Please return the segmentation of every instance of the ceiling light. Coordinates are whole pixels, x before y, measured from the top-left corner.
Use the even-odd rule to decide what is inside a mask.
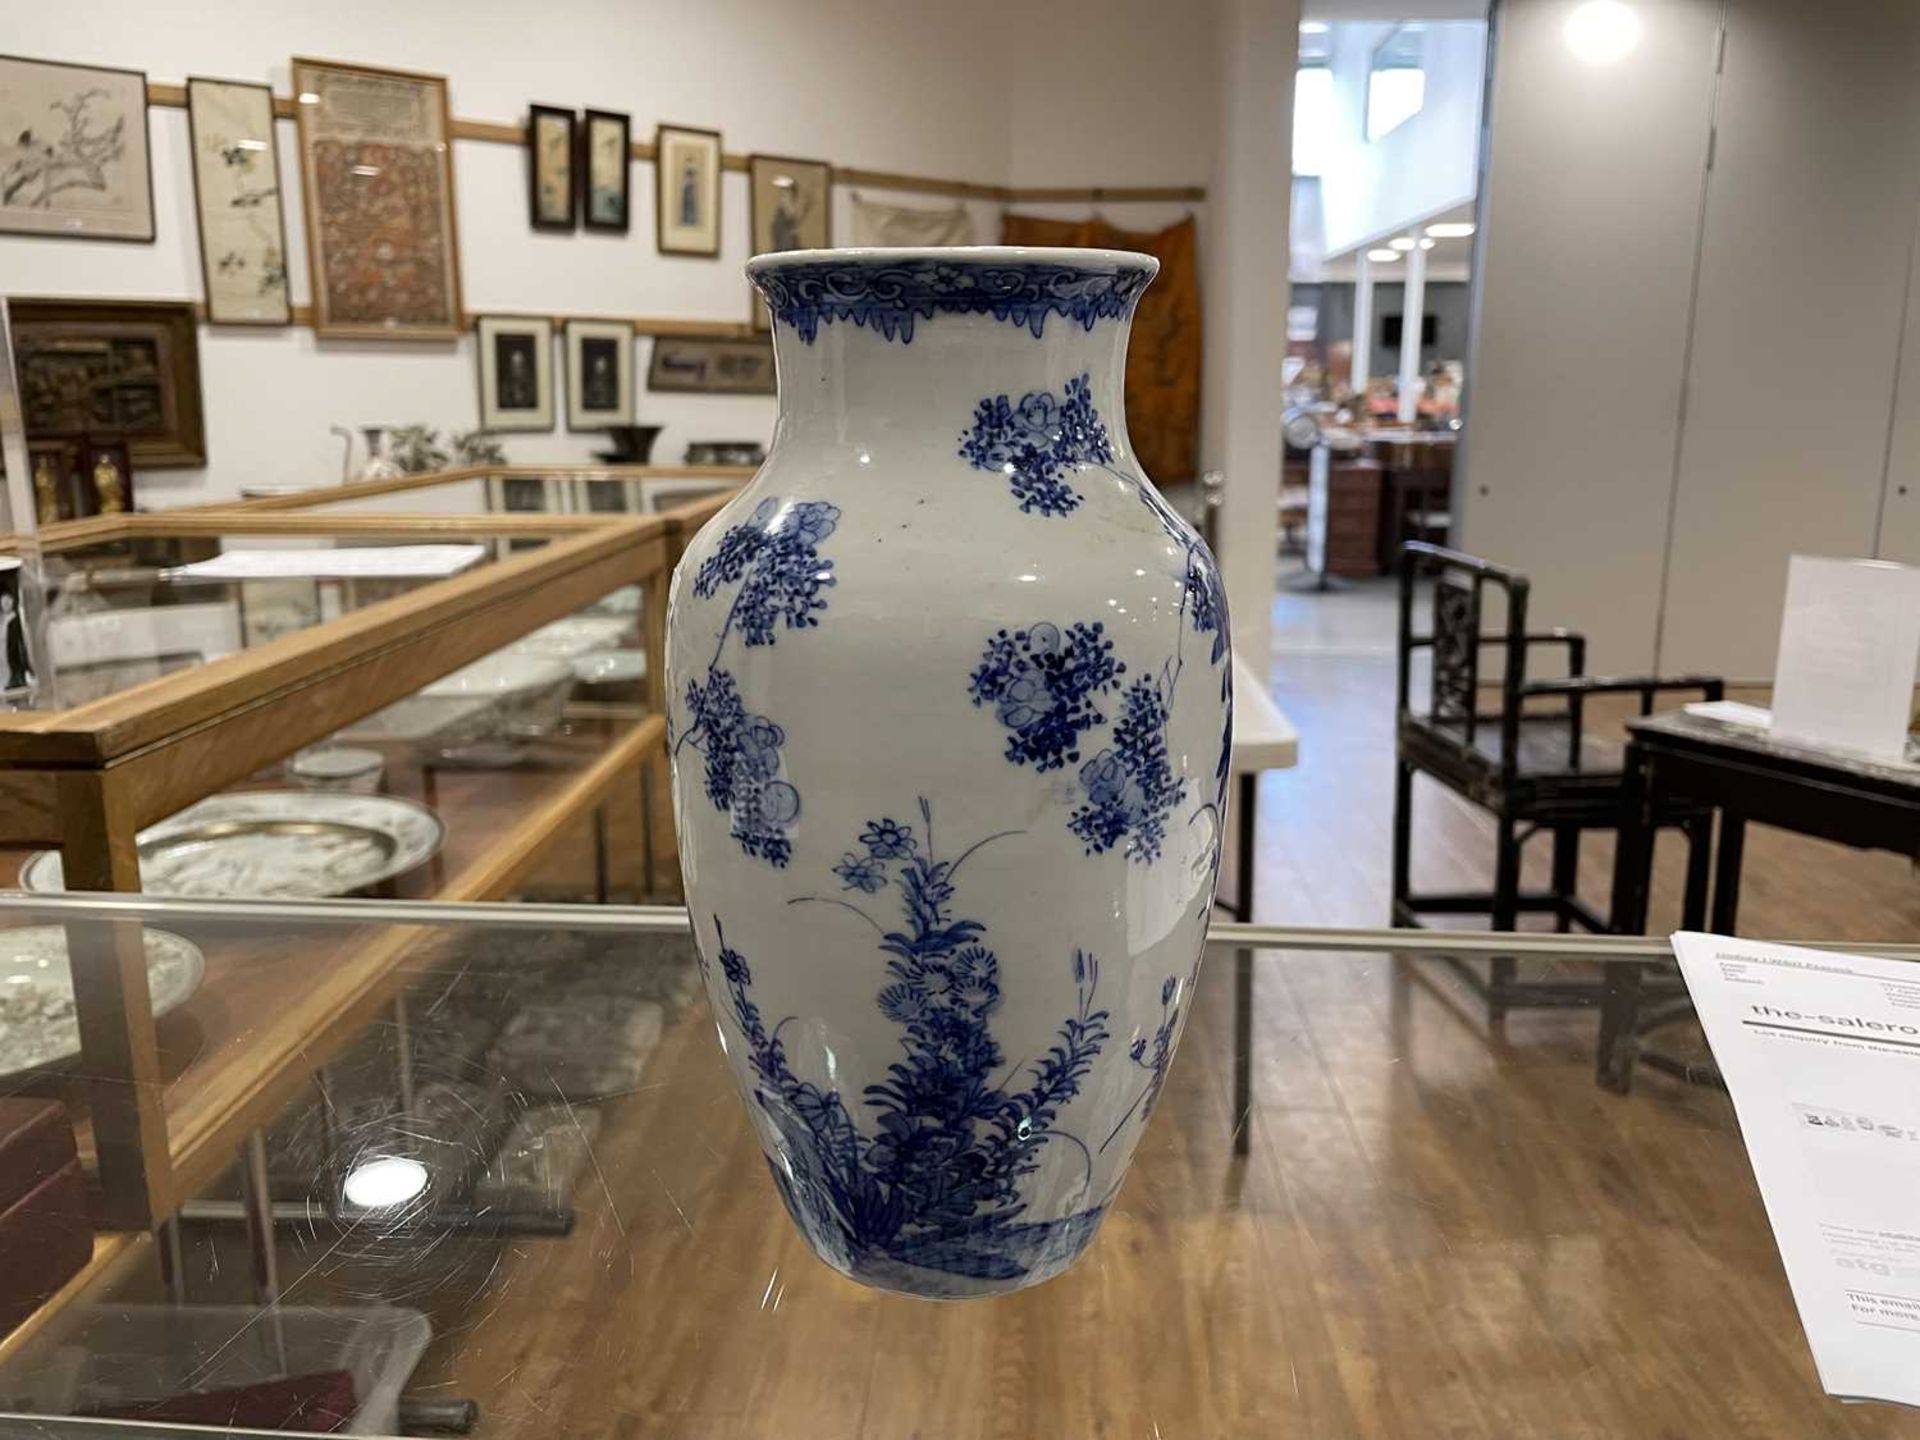
[[[1328,33],[1330,27],[1326,21],[1302,21],[1299,26],[1299,32],[1304,35],[1322,35]]]
[[[429,1177],[425,1166],[412,1159],[388,1156],[370,1159],[357,1164],[346,1177],[343,1186],[344,1197],[350,1204],[363,1209],[384,1209],[404,1204],[425,1191]]]
[[[1414,238],[1409,236],[1393,237],[1388,243],[1391,249],[1401,252],[1408,252],[1415,248],[1416,242]]]
[[[1640,38],[1642,27],[1640,19],[1631,7],[1619,0],[1586,0],[1568,15],[1564,29],[1565,41],[1576,57],[1589,64],[1604,65],[1617,61],[1634,49]]]
[[[1418,241],[1418,248],[1423,251],[1429,251],[1435,248],[1437,242],[1431,238],[1423,238]]]
[[[1471,237],[1475,232],[1475,225],[1471,222],[1441,222],[1426,226],[1426,235],[1435,239],[1450,239]]]
[[[1365,255],[1368,260],[1378,263],[1384,263],[1398,261],[1401,257],[1401,253],[1393,249],[1380,248],[1368,250]]]

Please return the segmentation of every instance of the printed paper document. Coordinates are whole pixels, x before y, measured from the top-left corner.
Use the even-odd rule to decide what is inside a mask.
[[[1681,933],[1671,942],[1730,1095],[1822,1383],[1831,1395],[1920,1405],[1920,964],[1700,934]]]

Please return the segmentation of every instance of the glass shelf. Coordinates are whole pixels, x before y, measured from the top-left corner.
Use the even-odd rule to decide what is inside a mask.
[[[395,1426],[468,1420],[483,1438],[599,1434],[753,1437],[1011,1434],[1316,1435],[1734,1433],[1920,1435],[1920,1416],[1825,1398],[1804,1347],[1726,1096],[1658,1077],[1627,1098],[1595,1087],[1591,1012],[1516,1015],[1500,1038],[1474,1028],[1457,982],[1431,959],[1512,945],[1564,967],[1638,964],[1663,954],[1659,941],[1215,927],[1191,1024],[1130,1176],[1089,1255],[1059,1279],[1005,1300],[930,1305],[861,1288],[815,1261],[784,1214],[719,1051],[681,911],[400,905],[219,906],[124,899],[39,906],[0,900],[0,925],[144,923],[187,937],[207,954],[209,982],[160,1028],[192,1048],[246,1047],[288,967],[329,968],[393,946],[392,988],[331,1028],[343,1042],[255,1108],[266,1185],[249,1190],[235,1153],[182,1194],[173,1291],[147,1236],[0,1344],[3,1403],[71,1414],[86,1395],[159,1400],[149,1327],[173,1327],[172,1365],[235,1385],[277,1373],[275,1357],[350,1330],[405,1381]],[[1258,985],[1251,1112],[1229,1103],[1237,953]],[[274,1299],[248,1246],[271,1222]]]

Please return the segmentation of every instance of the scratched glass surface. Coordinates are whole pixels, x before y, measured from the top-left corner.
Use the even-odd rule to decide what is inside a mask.
[[[182,1199],[176,1227],[112,1242],[125,1251],[0,1344],[0,1436],[83,1433],[64,1417],[173,1418],[233,1427],[334,1423],[373,1433],[649,1437],[1408,1436],[1691,1434],[1920,1435],[1920,1417],[1881,1406],[1842,1406],[1820,1394],[1725,1095],[1643,1067],[1626,1097],[1596,1088],[1593,1010],[1515,1014],[1494,1034],[1452,972],[1432,957],[1265,950],[1252,956],[1251,1111],[1233,1106],[1237,954],[1229,941],[1211,947],[1186,1038],[1133,1171],[1088,1254],[1063,1277],[1002,1300],[930,1303],[863,1289],[815,1261],[784,1212],[724,1063],[680,913],[595,910],[508,926],[491,906],[457,922],[362,904],[349,920],[224,919],[216,906],[127,902],[133,915],[193,942],[213,972],[308,953],[321,968],[385,957],[277,1060],[248,1047],[287,1019],[266,1007],[222,1021],[223,1051],[200,1061],[287,1067],[261,1113],[257,1151],[236,1131]],[[248,1153],[261,1155],[271,1202],[271,1266],[248,1245],[265,1213],[242,1178]],[[226,1001],[212,979],[158,1024],[209,1028]],[[0,926],[57,924],[72,912],[0,899]],[[1661,1043],[1698,1061],[1698,1037],[1678,1026]],[[1559,975],[1598,977],[1602,967],[1561,960]]]

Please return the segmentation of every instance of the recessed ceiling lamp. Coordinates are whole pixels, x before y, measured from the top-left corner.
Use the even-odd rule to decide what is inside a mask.
[[[1426,236],[1436,239],[1468,238],[1475,233],[1475,224],[1471,222],[1440,222],[1426,226]]]
[[[1613,64],[1637,47],[1642,31],[1642,22],[1633,9],[1621,0],[1586,0],[1569,14],[1564,27],[1565,41],[1576,57],[1586,63],[1596,65]]]
[[[1418,241],[1418,247],[1423,251],[1429,251],[1435,248],[1436,242],[1433,238],[1423,238]]]
[[[1378,263],[1384,263],[1398,261],[1401,257],[1401,252],[1393,249],[1380,248],[1368,250],[1366,254],[1368,260]]]
[[[1413,250],[1417,244],[1412,236],[1400,236],[1392,238],[1389,242],[1389,247],[1395,251],[1406,252]]]
[[[1326,21],[1302,21],[1299,26],[1299,33],[1306,35],[1322,35],[1328,33],[1330,27]]]

